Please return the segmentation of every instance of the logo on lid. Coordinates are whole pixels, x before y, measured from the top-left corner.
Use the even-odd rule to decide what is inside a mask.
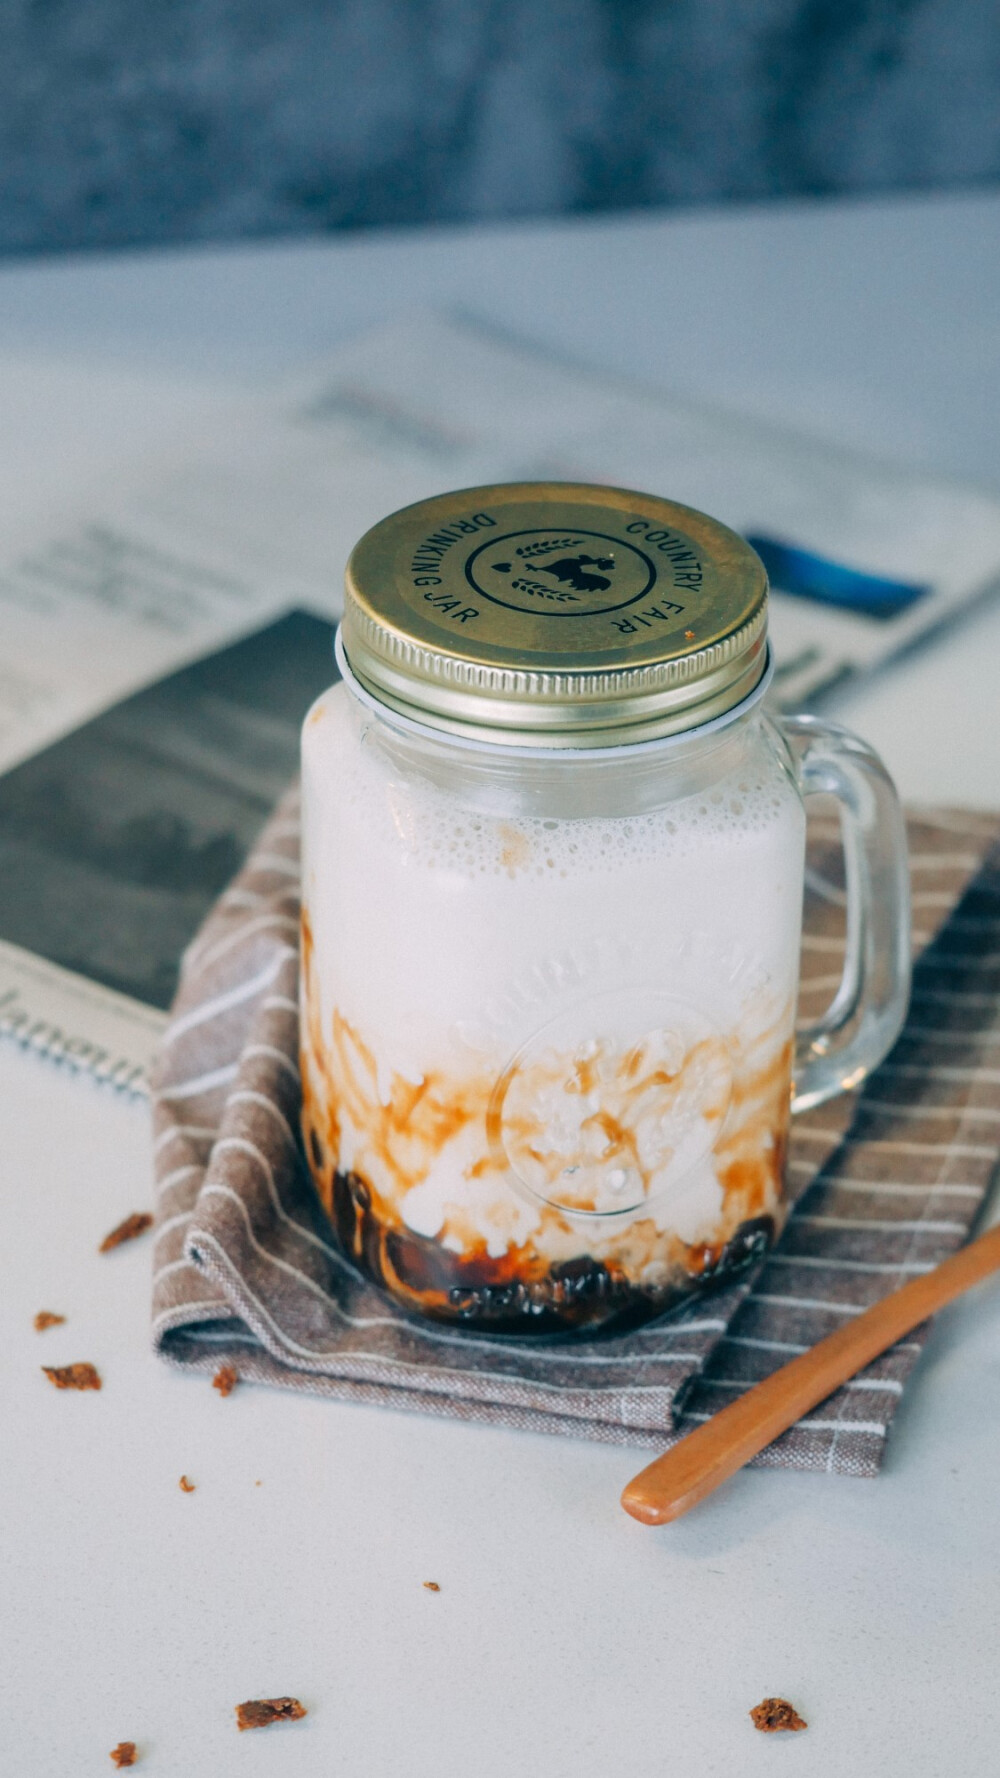
[[[658,576],[652,559],[633,544],[603,533],[576,528],[564,530],[527,529],[488,539],[472,552],[465,565],[466,578],[474,590],[495,604],[535,615],[585,617],[602,615],[629,605],[649,594]]]

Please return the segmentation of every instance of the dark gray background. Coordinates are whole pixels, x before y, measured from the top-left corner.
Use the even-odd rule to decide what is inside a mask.
[[[1000,178],[1000,0],[0,0],[0,253],[322,231],[345,227],[977,183]]]

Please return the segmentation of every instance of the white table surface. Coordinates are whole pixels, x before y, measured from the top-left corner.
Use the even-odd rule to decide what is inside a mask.
[[[0,1771],[22,1778],[77,1778],[104,1771],[117,1740],[135,1739],[149,1778],[212,1778],[282,1772],[301,1778],[497,1778],[522,1769],[554,1778],[738,1778],[756,1771],[919,1778],[997,1772],[1000,1525],[1000,1287],[987,1288],[941,1315],[894,1427],[885,1471],[876,1482],[748,1471],[678,1525],[648,1531],[622,1515],[616,1497],[643,1455],[244,1388],[222,1402],[204,1379],[171,1374],[148,1353],[148,1241],[98,1258],[99,1236],[150,1197],[147,1112],[0,1045],[0,1171],[5,1237],[0,1309]],[[198,422],[218,394],[311,357],[367,323],[421,304],[463,305],[525,334],[651,382],[793,421],[883,454],[1000,489],[1000,198],[977,196],[559,223],[0,268],[0,525]],[[999,607],[960,627],[949,641],[843,698],[837,712],[879,745],[907,796],[990,806],[1000,799]],[[306,1722],[240,1737],[231,1710],[241,1698],[287,1692],[309,1705]],[[811,1723],[807,1735],[758,1737],[746,1711],[772,1692],[790,1697]],[[39,1364],[93,1360],[105,1378],[100,1395],[56,1394]],[[67,1326],[36,1336],[30,1322],[40,1307],[66,1313]]]

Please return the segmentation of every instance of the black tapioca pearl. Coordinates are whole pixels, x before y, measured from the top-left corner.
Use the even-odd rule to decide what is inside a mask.
[[[480,1292],[472,1287],[451,1287],[448,1293],[448,1301],[458,1314],[465,1316],[476,1314],[480,1311]]]
[[[774,1219],[769,1215],[762,1215],[747,1221],[740,1225],[733,1236],[723,1249],[722,1262],[724,1269],[735,1269],[744,1267],[763,1255],[773,1243],[775,1232]]]
[[[774,1219],[769,1215],[761,1215],[741,1223],[734,1234],[717,1253],[712,1247],[698,1250],[702,1262],[697,1274],[702,1282],[731,1276],[744,1270],[763,1255],[773,1243],[775,1232]]]
[[[557,1301],[573,1301],[603,1294],[607,1290],[608,1278],[607,1271],[603,1264],[586,1255],[582,1255],[553,1267],[551,1273],[554,1285],[553,1294]]]

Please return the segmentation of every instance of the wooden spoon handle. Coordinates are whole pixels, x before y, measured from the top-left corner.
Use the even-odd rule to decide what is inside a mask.
[[[626,1511],[645,1524],[660,1524],[681,1516],[862,1367],[946,1303],[1000,1268],[1000,1223],[926,1274],[919,1276],[868,1309],[712,1416],[631,1480],[620,1497]]]

